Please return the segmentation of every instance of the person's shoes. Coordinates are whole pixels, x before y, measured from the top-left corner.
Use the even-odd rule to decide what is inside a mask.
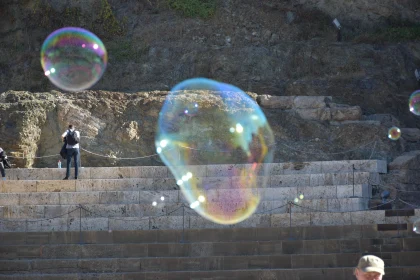
[[[68,177],[64,177],[66,178],[63,178],[63,180],[68,180]]]
[[[75,177],[75,181],[76,180],[79,178]]]

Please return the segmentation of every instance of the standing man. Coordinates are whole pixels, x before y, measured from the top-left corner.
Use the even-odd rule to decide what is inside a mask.
[[[75,172],[75,179],[79,178],[78,177],[78,171],[80,155],[79,146],[80,136],[80,132],[75,130],[75,127],[71,124],[69,124],[68,129],[62,135],[62,140],[66,139],[67,143],[66,148],[67,152],[67,156],[66,161],[67,161],[66,172],[66,177],[62,180],[68,180],[70,175],[71,159],[74,158]]]
[[[383,275],[385,275],[384,268],[384,261],[378,257],[371,255],[368,255],[361,257],[357,266],[354,271],[354,275],[356,276],[357,280],[382,280]]]
[[[7,156],[3,149],[0,146],[0,171],[2,176],[2,180],[6,180],[5,167],[10,168],[10,166],[7,160]]]

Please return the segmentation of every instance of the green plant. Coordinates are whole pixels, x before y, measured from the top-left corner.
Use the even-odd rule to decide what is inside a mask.
[[[110,42],[107,44],[110,57],[111,57],[117,61],[131,61],[138,62],[143,54],[147,53],[149,49],[149,45],[143,42],[134,46],[133,44],[133,40],[126,40],[115,42]]]
[[[212,17],[215,13],[216,9],[216,0],[167,0],[169,7],[173,9],[181,12],[184,16],[191,17],[199,17],[205,19]]]
[[[110,35],[124,35],[126,31],[124,24],[119,22],[116,18],[108,1],[106,0],[102,0],[101,11],[100,9],[99,16],[99,21],[102,23],[104,31]]]
[[[391,27],[386,29],[375,31],[377,32],[363,34],[357,37],[353,41],[360,43],[390,43],[412,41],[420,41],[420,24],[415,24],[417,25],[405,26]]]
[[[80,26],[81,21],[82,17],[81,9],[76,7],[67,7],[65,10],[63,18],[64,18],[64,26]]]

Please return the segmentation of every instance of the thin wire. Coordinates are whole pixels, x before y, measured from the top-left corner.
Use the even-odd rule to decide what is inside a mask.
[[[42,156],[28,157],[24,157],[12,156],[8,156],[8,158],[26,159],[35,159],[42,158],[53,157],[60,156],[59,154],[55,154],[53,155]]]
[[[33,220],[24,220],[26,221],[20,220],[14,220],[4,219],[0,219],[0,221],[9,222],[27,222],[31,222],[35,223],[37,222],[51,220],[62,217],[66,215],[70,214],[80,209],[80,206],[77,206],[75,209],[63,214],[56,216],[48,218]]]
[[[111,156],[103,155],[87,150],[83,148],[79,148],[88,153],[99,157],[108,158],[115,160],[132,160],[148,158],[153,157],[158,155],[157,153],[145,156],[128,158],[113,157]],[[332,155],[343,154],[355,151],[360,149],[371,144],[372,143],[376,143],[369,158],[371,158],[376,147],[377,139],[368,143],[352,149],[340,152],[330,153],[322,153],[323,155],[327,154],[328,155]],[[322,155],[318,152],[310,152],[297,149],[287,145],[282,142],[274,142],[268,146],[276,146],[278,143],[290,149],[303,153],[309,154],[313,154]],[[41,156],[31,157],[27,157],[9,156],[9,158],[28,159],[35,159],[53,157],[60,156],[58,153],[53,155]],[[232,153],[228,151],[221,151],[201,149],[194,148],[186,146],[178,146],[182,148],[199,151],[215,152]]]
[[[155,216],[151,216],[143,217],[139,219],[135,217],[126,217],[126,218],[103,216],[96,213],[88,209],[81,205],[79,207],[88,212],[94,215],[96,216],[94,217],[107,218],[115,220],[132,221],[136,221],[147,220],[150,218],[155,218],[159,217],[166,216],[175,212],[182,208],[183,206],[177,208],[168,213]],[[128,218],[136,218],[134,219],[126,219]]]
[[[263,214],[269,212],[271,212],[275,210],[280,209],[288,205],[288,203],[285,204],[280,206],[279,207],[268,210],[263,211],[254,213],[255,214]]]
[[[403,200],[400,198],[399,199],[400,201],[408,205],[416,208],[420,208],[420,206],[419,205],[415,205],[407,202]]]
[[[343,154],[355,151],[361,149],[361,148],[369,145],[377,141],[377,139],[366,144],[364,144],[353,149],[348,150],[340,152],[328,153],[322,153],[323,154],[332,155]],[[280,144],[292,150],[297,151],[302,153],[311,154],[315,154],[320,155],[322,154],[318,152],[309,152],[297,149],[289,146],[281,142],[280,143]]]
[[[420,191],[412,191],[399,189],[391,185],[385,185],[381,183],[377,184],[372,184],[372,182],[370,178],[368,178],[368,183],[372,185],[379,186],[381,186],[383,188],[391,188],[395,190],[400,192],[415,193],[420,193]],[[359,169],[358,171],[360,171]]]
[[[379,205],[362,210],[354,210],[341,212],[341,211],[322,211],[308,207],[299,205],[294,203],[295,202],[290,202],[291,204],[296,206],[302,208],[310,210],[314,212],[334,213],[347,213],[356,212],[360,212],[373,209],[381,206],[384,205],[394,202],[397,199],[393,199],[393,200],[387,202]]]
[[[101,157],[108,158],[116,160],[131,160],[147,158],[153,157],[158,155],[159,154],[154,154],[145,156],[129,158],[121,158],[109,156],[101,155],[87,150],[83,148],[79,148],[82,150],[88,153]]]
[[[372,152],[369,158],[369,161],[371,159],[374,153],[376,147],[377,141],[375,141],[374,148],[373,146]]]

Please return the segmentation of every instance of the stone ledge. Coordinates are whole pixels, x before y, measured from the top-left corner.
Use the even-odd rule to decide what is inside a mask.
[[[192,166],[186,166],[185,169],[190,171],[197,177],[216,177],[239,176],[243,171],[255,172],[259,175],[282,175],[305,174],[317,174],[337,170],[337,172],[349,172],[353,163],[358,171],[386,173],[386,162],[381,160],[347,160],[345,161],[334,161],[334,165],[326,161],[304,162],[271,163],[258,165],[256,169],[250,164],[236,164],[214,165]],[[67,184],[68,188],[72,188],[73,182],[79,182],[88,179],[118,179],[122,180],[126,179],[174,179],[168,168],[163,166],[142,166],[140,167],[85,167],[80,169],[79,180],[62,181],[63,184]],[[65,175],[65,168],[35,168],[31,169],[9,169],[5,172],[7,180],[30,181],[33,185],[33,181],[62,180]],[[18,188],[30,188],[34,186],[25,185]],[[334,170],[335,166],[340,166],[340,168]],[[325,169],[329,165],[331,169]]]
[[[142,218],[134,217],[127,217],[116,220],[112,218],[82,218],[82,230],[86,231],[119,230],[148,229],[182,229],[182,216],[163,216],[159,217],[146,217]],[[380,210],[376,211],[364,211],[340,213],[317,212],[305,213],[292,213],[292,226],[319,226],[371,225],[374,223],[379,223],[384,219],[385,215],[384,211]],[[184,221],[186,228],[193,228],[197,229],[208,228],[220,228],[277,227],[285,227],[289,226],[289,214],[285,213],[283,214],[272,214],[254,215],[242,222],[234,225],[222,225],[211,222],[199,216],[185,216]],[[50,231],[73,231],[78,230],[80,225],[79,219],[69,218],[58,218],[51,221],[50,220],[33,222],[22,219],[14,219],[10,221],[0,220],[0,227],[3,232],[8,232],[31,231],[37,232]],[[419,217],[414,215],[410,220],[411,224]],[[390,221],[390,223],[396,224],[398,221]]]

